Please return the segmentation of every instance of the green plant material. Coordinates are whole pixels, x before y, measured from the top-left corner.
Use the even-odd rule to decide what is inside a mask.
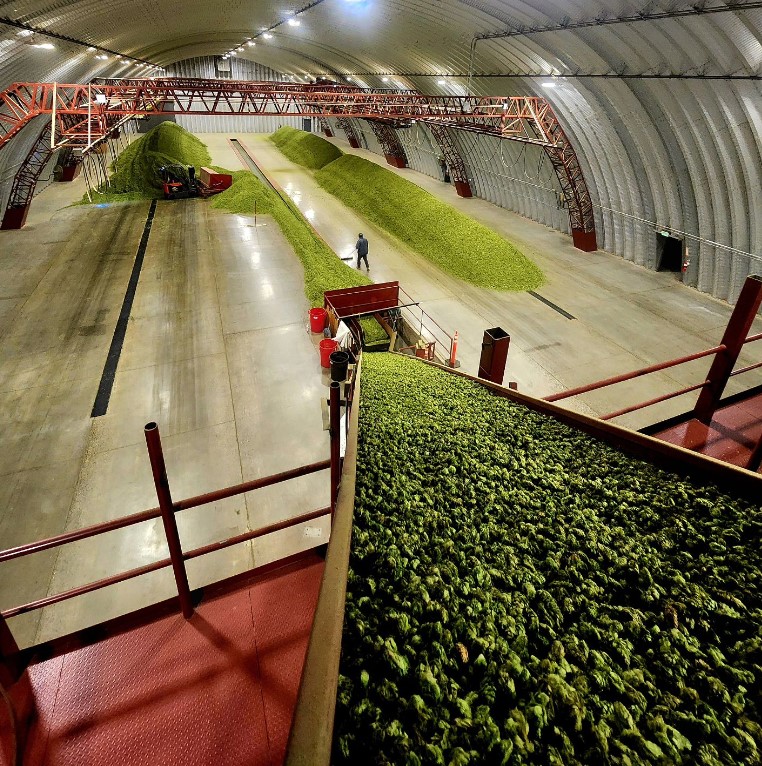
[[[290,127],[284,126],[271,135],[270,139],[286,157],[296,163],[311,169],[316,170],[321,168],[342,156],[343,152],[335,145],[316,135]]]
[[[585,434],[491,393],[472,382],[400,355],[374,354],[363,358],[356,494],[336,716],[336,764],[408,762],[413,755],[423,764],[758,764],[762,748],[762,507],[635,459]]]
[[[201,166],[208,166],[212,160],[204,143],[175,123],[163,122],[141,137],[135,140],[123,151],[112,165],[111,185],[98,188],[93,194],[93,202],[113,202],[129,200],[159,198],[163,196],[162,184],[158,172],[160,167],[171,164],[194,165],[198,174]],[[86,194],[82,200],[82,204],[90,204]]]
[[[417,253],[451,275],[480,287],[501,290],[530,290],[542,285],[544,278],[542,272],[512,244],[492,230],[430,194],[413,183],[374,163],[353,155],[346,155],[319,170],[316,175],[319,184],[363,216],[399,239]]]
[[[282,198],[259,180],[255,174],[249,171],[239,171],[233,174],[233,183],[231,187],[213,198],[212,207],[240,214],[253,215],[255,200],[258,214],[270,214],[279,226],[303,264],[305,277],[305,293],[312,307],[323,307],[325,291],[371,284],[371,280],[360,272],[346,265],[316,233],[297,208],[290,200]]]
[[[385,344],[387,348],[390,340],[386,331],[374,317],[366,317],[359,320],[363,333],[364,345],[369,346],[373,346]]]
[[[540,269],[504,237],[389,170],[355,155],[344,155],[332,144],[317,136],[291,128],[282,128],[270,137],[289,159],[311,169],[317,169],[316,178],[318,183],[360,214],[397,238],[420,255],[451,275],[481,287],[514,291],[535,289],[543,283],[544,277]]]

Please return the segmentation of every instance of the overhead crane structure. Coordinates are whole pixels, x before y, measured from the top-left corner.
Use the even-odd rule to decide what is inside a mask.
[[[51,115],[51,148],[76,147],[88,152],[94,142],[107,138],[121,120],[135,116],[167,114],[282,116],[393,121],[398,125],[414,121],[537,145],[547,153],[558,178],[565,203],[568,207],[574,244],[582,250],[595,250],[595,228],[592,201],[576,154],[548,101],[539,97],[511,96],[450,96],[428,95],[410,91],[360,89],[354,86],[245,81],[240,82],[183,78],[134,80],[102,80],[87,84],[17,83],[0,93],[0,151],[33,119],[40,115]]]

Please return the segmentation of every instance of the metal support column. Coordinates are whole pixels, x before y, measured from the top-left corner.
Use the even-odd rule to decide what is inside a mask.
[[[326,137],[333,137],[333,132],[327,119],[325,118],[317,118],[321,129]]]
[[[330,386],[329,415],[330,453],[331,509],[331,515],[335,512],[341,473],[340,436],[340,382],[333,381]]]
[[[343,130],[351,147],[356,149],[361,148],[359,136],[354,123],[351,119],[339,117],[337,121],[338,126]]]
[[[710,423],[723,394],[726,385],[747,337],[749,331],[762,303],[762,277],[757,275],[749,275],[746,280],[731,316],[721,342],[725,349],[717,353],[707,375],[708,385],[703,388],[693,411],[693,417],[706,425]]]
[[[158,427],[156,423],[152,422],[146,425],[144,430],[157,494],[179,597],[182,613],[186,620],[193,616],[193,608],[181,544],[177,527],[175,515],[175,508],[172,500]]]
[[[404,168],[408,166],[406,153],[394,127],[387,122],[371,119],[367,120],[382,147],[387,163],[395,167]]]
[[[35,142],[30,149],[26,157],[19,167],[13,180],[10,194],[0,229],[4,230],[19,229],[24,226],[36,185],[49,160],[56,150],[50,148],[51,132],[51,120],[46,120]]]
[[[472,192],[464,160],[451,138],[448,128],[434,123],[429,123],[429,128],[441,151],[458,195],[465,198],[472,198]]]

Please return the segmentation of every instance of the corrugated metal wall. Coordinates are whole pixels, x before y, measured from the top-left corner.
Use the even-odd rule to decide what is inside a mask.
[[[749,269],[762,271],[762,83],[762,10],[739,3],[712,4],[717,13],[693,13],[691,3],[681,6],[682,16],[575,28],[574,22],[632,15],[634,6],[624,0],[579,0],[574,4],[527,0],[386,0],[373,4],[336,2],[309,5],[300,28],[278,27],[272,38],[240,53],[301,82],[322,73],[369,87],[403,87],[438,94],[525,95],[545,96],[551,103],[578,154],[593,199],[600,247],[649,268],[657,266],[657,231],[666,230],[686,241],[691,259],[685,282],[733,302]],[[163,63],[224,51],[246,42],[229,30],[252,30],[251,7],[236,0],[134,3],[130,0],[72,1],[43,4],[33,0],[17,0],[8,8],[15,18]],[[476,193],[562,230],[567,227],[565,211],[554,210],[554,183],[542,173],[518,172],[512,147],[497,156],[489,139],[459,137]],[[38,50],[17,36],[17,30],[0,28],[0,88],[12,82],[56,79],[85,82],[93,76],[135,76],[142,71],[125,62],[101,62],[78,46],[57,41],[55,50]],[[423,141],[402,135],[410,153],[410,165],[425,172],[438,172]],[[230,77],[268,79],[263,67],[239,56],[230,59]],[[206,65],[174,65],[173,73],[213,77],[219,68],[209,56]],[[10,167],[25,150],[19,143],[0,154],[1,167]],[[363,143],[376,152],[380,149],[370,129],[359,121]],[[663,0],[637,7],[667,13],[678,7]],[[257,11],[274,18],[283,12],[269,2],[257,4]],[[477,39],[508,28],[515,30],[511,37]],[[250,125],[217,125],[221,129],[251,129]],[[547,90],[545,74],[558,76]],[[211,125],[190,125],[195,130],[210,130]],[[278,127],[262,123],[263,131]]]
[[[198,57],[174,63],[167,68],[167,76],[174,77],[184,77],[214,79],[223,75],[223,79],[259,81],[273,81],[285,79],[283,75],[270,68],[249,60],[236,57],[229,58],[223,62],[220,57],[206,56],[208,57]],[[221,71],[218,65],[229,66],[229,71],[225,70]]]

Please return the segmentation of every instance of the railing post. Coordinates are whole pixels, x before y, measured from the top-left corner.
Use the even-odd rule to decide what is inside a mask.
[[[754,450],[753,450],[745,467],[749,470],[754,472],[758,472],[762,463],[762,435],[761,435]]]
[[[330,386],[329,413],[330,457],[331,466],[330,470],[331,492],[331,510],[332,516],[335,511],[341,472],[340,459],[340,382],[333,381]]]
[[[0,687],[8,688],[16,681],[16,676],[15,669],[13,665],[14,659],[19,652],[19,648],[10,630],[4,617],[0,614]]]
[[[746,280],[730,318],[722,340],[725,350],[716,354],[707,376],[708,385],[702,389],[693,412],[693,417],[705,424],[709,424],[720,401],[726,385],[762,302],[762,277],[755,275],[749,275]]]
[[[179,596],[182,613],[185,619],[189,619],[193,614],[193,608],[184,560],[175,517],[175,511],[171,496],[158,426],[153,422],[146,424],[144,431],[158,499]]]

